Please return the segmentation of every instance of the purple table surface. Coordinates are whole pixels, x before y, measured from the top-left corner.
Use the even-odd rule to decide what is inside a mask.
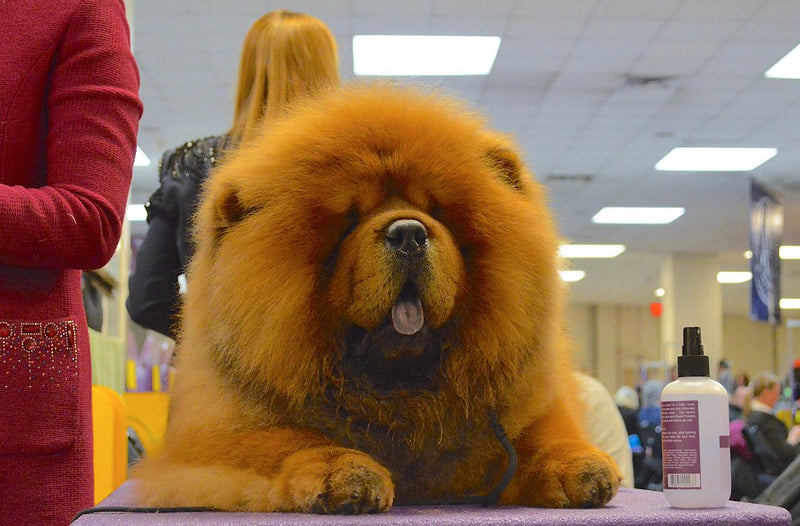
[[[180,525],[195,526],[294,526],[306,525],[353,526],[359,525],[448,526],[480,525],[485,526],[621,526],[690,525],[751,526],[791,526],[791,516],[787,510],[778,507],[730,501],[725,507],[709,509],[679,509],[670,507],[661,492],[622,488],[614,499],[602,509],[551,509],[516,507],[445,506],[394,507],[387,513],[355,516],[345,515],[320,515],[279,513],[199,512],[144,513],[109,511],[96,512],[83,515],[73,522],[74,526],[118,525],[135,526],[143,525],[152,526]],[[132,506],[131,495],[132,482],[126,482],[97,507]]]

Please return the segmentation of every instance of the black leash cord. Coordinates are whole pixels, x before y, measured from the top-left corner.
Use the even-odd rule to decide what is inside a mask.
[[[492,490],[489,494],[482,498],[480,502],[482,506],[486,507],[496,505],[502,492],[508,485],[511,481],[516,471],[518,459],[516,451],[507,436],[504,429],[497,419],[497,416],[493,411],[488,414],[490,424],[495,435],[507,453],[508,459],[508,464],[501,480]]]
[[[513,445],[508,438],[503,427],[499,422],[496,415],[492,410],[487,413],[489,422],[496,437],[503,447],[507,454],[508,458],[508,462],[504,473],[501,479],[493,489],[486,496],[472,496],[454,501],[453,504],[467,504],[480,505],[484,507],[495,506],[498,502],[501,494],[511,481],[517,469],[518,459],[516,451]]]

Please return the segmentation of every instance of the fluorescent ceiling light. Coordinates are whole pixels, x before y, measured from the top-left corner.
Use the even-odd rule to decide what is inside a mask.
[[[495,36],[434,36],[412,35],[355,35],[353,41],[354,74],[359,75],[402,76],[476,75],[486,75],[490,72],[502,38]]]
[[[800,309],[800,298],[782,298],[779,303],[780,309]]]
[[[147,216],[146,211],[144,204],[128,204],[126,211],[126,219],[129,221],[145,221]]]
[[[717,282],[721,284],[731,284],[742,283],[748,281],[752,279],[752,273],[748,271],[721,271],[717,273]]]
[[[150,158],[145,154],[141,148],[137,144],[135,157],[134,162],[134,166],[150,166],[151,162]]]
[[[665,171],[751,171],[777,154],[776,148],[727,148],[705,147],[683,147],[675,148],[654,165],[656,170]]]
[[[798,45],[769,69],[765,73],[765,77],[772,78],[800,79],[800,45]]]
[[[800,246],[796,245],[782,245],[779,249],[779,255],[780,259],[800,259]]]
[[[563,270],[559,271],[559,275],[564,282],[576,282],[582,280],[585,276],[585,271],[579,270]]]
[[[779,247],[779,259],[800,259],[800,246],[796,245],[783,245]],[[748,250],[744,253],[745,259],[752,259],[752,251]]]
[[[592,219],[592,223],[609,224],[667,224],[672,222],[685,213],[685,209],[681,207],[603,207]]]
[[[580,244],[564,244],[559,247],[559,255],[564,258],[614,258],[624,252],[626,247],[623,245]]]

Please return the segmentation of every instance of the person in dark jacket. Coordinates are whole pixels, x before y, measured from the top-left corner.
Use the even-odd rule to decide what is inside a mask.
[[[228,133],[188,142],[163,154],[159,168],[159,187],[146,204],[148,227],[146,238],[137,250],[134,268],[129,280],[129,292],[126,307],[132,320],[141,326],[175,338],[176,330],[175,324],[180,306],[179,276],[183,275],[192,254],[191,228],[193,216],[203,182],[227,150],[248,139],[263,118],[268,119],[284,113],[294,101],[339,83],[337,46],[334,37],[324,23],[309,15],[282,10],[265,14],[253,24],[245,37],[241,54],[237,93],[232,128]]]
[[[126,301],[126,307],[132,320],[142,326],[175,339],[174,327],[180,304],[179,277],[184,273],[192,252],[190,237],[191,222],[196,206],[202,183],[216,164],[220,155],[232,142],[231,136],[226,134],[188,142],[163,154],[159,167],[160,186],[146,203],[149,227],[145,239],[136,252],[135,266],[129,280],[129,295]]]

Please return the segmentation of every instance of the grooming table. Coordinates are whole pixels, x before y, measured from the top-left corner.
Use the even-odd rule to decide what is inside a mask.
[[[575,509],[559,510],[517,507],[446,506],[394,507],[388,513],[355,516],[347,515],[322,515],[279,513],[203,512],[137,513],[113,511],[100,511],[83,515],[73,522],[73,526],[146,526],[180,525],[185,526],[280,526],[322,525],[331,526],[387,526],[391,525],[414,526],[462,526],[469,525],[492,526],[651,526],[655,525],[696,526],[791,526],[791,517],[788,511],[778,507],[730,501],[724,508],[706,509],[679,509],[669,507],[662,492],[623,488],[606,507],[599,509]],[[132,482],[128,481],[97,506],[101,508],[133,506],[131,495]]]

